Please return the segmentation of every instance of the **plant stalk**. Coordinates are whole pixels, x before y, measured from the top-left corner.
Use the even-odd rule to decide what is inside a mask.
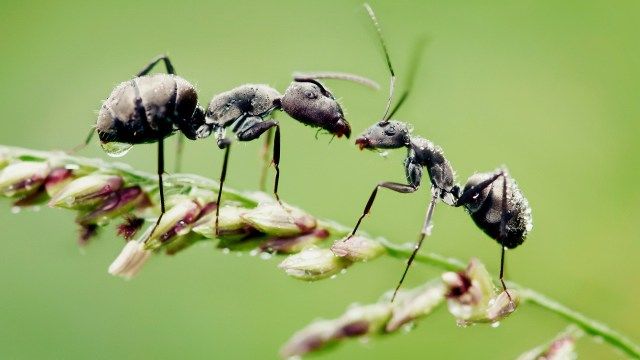
[[[622,351],[632,358],[640,358],[640,347],[625,336],[609,327],[531,289],[513,282],[509,282],[509,287],[516,289],[520,292],[522,301],[533,304],[546,311],[556,314],[582,329],[585,333],[603,340],[609,345]],[[101,160],[78,157],[62,152],[47,152],[0,145],[0,156],[6,156],[23,160],[46,161],[56,166],[68,166],[107,173],[116,173],[120,175],[127,181],[143,186],[157,187],[157,176],[135,170],[126,164],[106,162]],[[180,190],[195,188],[217,192],[219,188],[219,182],[193,174],[172,174],[165,177],[165,187]],[[461,271],[466,267],[466,263],[458,259],[448,257],[434,253],[417,254],[415,261],[446,271]],[[237,191],[225,186],[223,193],[226,198],[238,201],[248,206],[255,206],[265,197],[265,193]],[[412,252],[413,244],[400,245],[393,243],[382,237],[374,239],[380,242],[386,249],[389,256],[404,260],[408,259]],[[330,220],[323,220],[319,222],[336,237],[342,237],[348,235],[351,229],[345,226]]]

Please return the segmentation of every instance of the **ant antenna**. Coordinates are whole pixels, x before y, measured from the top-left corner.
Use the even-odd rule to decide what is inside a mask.
[[[321,72],[317,72],[305,73],[295,72],[293,75],[295,81],[308,81],[312,79],[327,79],[344,80],[353,82],[370,88],[374,90],[379,90],[380,86],[377,82],[365,77],[349,73],[339,72],[332,72],[325,71]]]
[[[379,22],[371,6],[367,3],[365,3],[364,6],[377,32],[380,43],[384,53],[387,64],[388,69],[391,75],[390,80],[389,95],[384,114],[382,118],[382,122],[387,122],[390,116],[388,116],[394,92],[395,86],[395,81],[396,77],[391,61],[389,52],[385,42]]]
[[[399,109],[403,104],[406,100],[408,96],[413,88],[414,82],[421,58],[425,48],[428,41],[427,37],[423,36],[416,42],[409,67],[408,77],[408,81],[405,88],[398,101],[388,115],[387,119],[391,118]]]

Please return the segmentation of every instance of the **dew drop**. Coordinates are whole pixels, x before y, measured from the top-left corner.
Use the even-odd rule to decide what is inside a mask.
[[[228,248],[223,248],[222,251],[222,253],[226,255],[230,253],[230,249]]]
[[[108,142],[106,143],[101,143],[101,146],[108,156],[113,157],[121,157],[127,154],[130,149],[134,146],[131,144],[115,142]]]
[[[413,322],[409,322],[404,325],[403,325],[401,329],[404,334],[408,333],[414,329],[415,327],[415,323]]]
[[[260,259],[264,260],[268,260],[272,258],[272,254],[265,252],[264,252],[260,254]]]
[[[496,328],[500,326],[500,322],[498,321],[491,323],[491,327],[494,328]]]
[[[458,321],[457,319],[456,325],[459,327],[465,328],[469,326],[470,324],[470,323],[464,320],[459,319]]]
[[[15,206],[11,207],[11,213],[13,214],[17,214],[21,212],[22,208],[18,206]]]
[[[259,251],[258,249],[254,249],[250,251],[249,254],[250,256],[254,257],[258,255]]]
[[[335,275],[330,276],[330,280],[332,280],[336,278],[338,276],[334,274]]]
[[[343,275],[347,273],[347,269],[345,268],[343,268],[340,272],[340,274],[344,274]]]

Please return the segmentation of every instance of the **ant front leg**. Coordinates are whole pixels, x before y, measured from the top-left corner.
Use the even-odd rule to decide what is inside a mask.
[[[273,191],[275,197],[279,204],[283,205],[278,194],[278,188],[280,173],[279,165],[280,161],[280,128],[276,120],[263,120],[259,117],[248,117],[239,129],[237,130],[236,135],[239,141],[250,141],[259,138],[264,133],[275,127],[275,131],[273,151],[273,162],[276,172]]]
[[[218,137],[217,142],[218,147],[225,150],[223,164],[219,182],[219,186],[216,203],[215,226],[215,233],[217,237],[219,234],[218,228],[219,222],[219,216],[221,205],[221,198],[223,190],[224,182],[226,178],[227,169],[230,150],[231,145],[231,141],[222,137]],[[219,131],[218,135],[222,133]]]
[[[266,188],[266,179],[268,171],[270,165],[269,152],[273,136],[273,128],[270,128],[266,133],[265,139],[262,147],[260,151],[260,157],[262,161],[262,165],[260,178],[259,183],[259,189],[264,192]]]
[[[393,182],[382,182],[377,184],[370,196],[366,204],[363,212],[359,218],[352,232],[344,241],[348,240],[355,235],[361,223],[365,216],[369,214],[378,192],[379,187],[386,188],[399,193],[412,193],[418,190],[418,186],[411,184],[404,184]]]
[[[349,239],[354,236],[365,216],[369,214],[374,201],[377,195],[378,189],[381,187],[386,188],[401,193],[412,193],[418,190],[421,182],[422,172],[422,167],[417,161],[414,153],[410,153],[404,163],[406,175],[409,184],[404,184],[392,182],[382,182],[377,185],[372,192],[362,214],[359,218],[352,232],[344,241]]]
[[[421,247],[425,237],[431,234],[431,221],[433,214],[435,206],[440,195],[440,190],[436,188],[432,188],[431,192],[432,192],[431,200],[429,204],[423,225],[422,229],[419,235],[413,251],[408,260],[404,271],[395,289],[390,302],[393,302],[398,292],[404,281],[409,269],[417,254]]]

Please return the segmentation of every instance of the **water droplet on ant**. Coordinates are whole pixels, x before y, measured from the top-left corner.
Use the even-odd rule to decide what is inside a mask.
[[[116,142],[108,142],[106,143],[101,143],[101,146],[108,156],[118,158],[116,157],[121,157],[127,154],[133,145],[131,144]]]

